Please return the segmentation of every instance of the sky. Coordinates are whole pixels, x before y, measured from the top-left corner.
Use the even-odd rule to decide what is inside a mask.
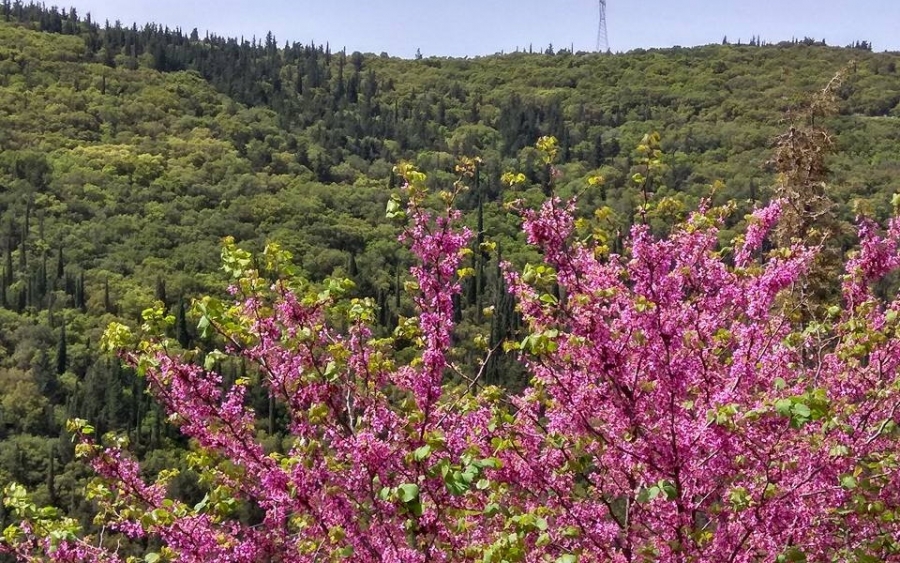
[[[223,36],[263,38],[271,30],[279,41],[329,43],[333,50],[359,51],[413,57],[418,50],[425,56],[476,56],[532,48],[542,50],[551,44],[557,49],[593,50],[596,45],[599,0],[459,0],[435,2],[424,0],[182,0],[61,0],[61,5],[74,5],[82,16],[89,11],[97,22],[120,20],[124,24],[154,22],[188,31],[196,27],[202,36],[208,31]],[[721,42],[726,36],[730,42],[747,41],[754,35],[771,42],[808,37],[842,46],[857,40],[869,40],[877,51],[889,50],[900,51],[900,0],[628,0],[607,0],[608,43],[613,51],[626,51],[636,48],[690,46]]]

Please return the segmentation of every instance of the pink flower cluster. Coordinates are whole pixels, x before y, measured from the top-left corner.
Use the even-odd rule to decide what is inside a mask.
[[[603,256],[588,242],[572,242],[574,203],[551,198],[538,210],[523,212],[525,233],[552,270],[556,292],[506,266],[506,280],[529,330],[520,354],[532,377],[530,388],[512,398],[490,387],[474,397],[444,385],[453,330],[453,296],[461,291],[456,274],[471,233],[457,227],[457,212],[435,217],[414,197],[406,212],[412,223],[403,236],[420,262],[412,269],[421,353],[413,363],[398,366],[361,320],[341,332],[328,323],[329,299],[306,300],[278,282],[271,293],[246,296],[238,320],[248,328],[240,335],[218,327],[231,341],[230,351],[255,365],[270,394],[289,412],[291,441],[283,453],[264,448],[257,416],[245,403],[247,381],[223,389],[221,376],[159,351],[147,376],[154,396],[206,457],[203,475],[214,497],[207,507],[189,507],[165,497],[164,485],[143,483],[136,463],[116,449],[97,449],[92,465],[115,492],[105,505],[111,523],[131,537],[158,537],[177,561],[388,561],[406,563],[473,561],[722,562],[900,560],[900,450],[900,303],[878,301],[870,286],[899,265],[900,222],[893,221],[885,237],[863,222],[861,251],[848,263],[842,311],[828,326],[797,327],[782,297],[811,264],[815,251],[796,246],[750,264],[780,214],[778,201],[756,213],[731,266],[717,251],[717,221],[700,211],[665,239],[654,238],[646,226],[635,226],[625,255]],[[224,509],[222,497],[257,507],[264,516],[257,524],[242,522]],[[46,550],[54,560],[71,561],[74,543]]]

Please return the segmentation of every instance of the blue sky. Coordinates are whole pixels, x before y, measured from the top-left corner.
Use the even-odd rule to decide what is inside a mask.
[[[118,19],[125,23],[154,21],[173,27],[230,36],[263,37],[270,29],[280,41],[327,42],[334,48],[412,57],[419,48],[424,55],[476,56],[531,46],[542,49],[551,43],[557,48],[573,46],[577,50],[592,50],[596,42],[598,11],[597,0],[458,0],[436,3],[425,0],[257,0],[253,2],[233,0],[70,0],[62,5],[74,5],[82,15],[89,10],[97,21]],[[641,0],[607,0],[609,44],[615,52],[641,47],[688,46],[718,42],[726,35],[731,41],[748,40],[754,34],[769,42],[807,36],[825,40],[831,45],[844,45],[856,40],[871,40],[876,50],[900,50],[900,0]]]

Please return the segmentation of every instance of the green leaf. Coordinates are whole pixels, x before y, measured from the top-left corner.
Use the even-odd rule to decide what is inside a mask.
[[[432,451],[432,447],[427,444],[418,448],[414,451],[413,456],[415,461],[422,461],[428,458]]]
[[[842,457],[847,456],[850,452],[849,448],[843,445],[837,445],[830,448],[829,455],[833,457]]]
[[[659,495],[660,491],[658,487],[655,485],[648,488],[645,488],[640,491],[637,497],[638,502],[645,503],[655,499]]]
[[[490,458],[486,458],[474,461],[473,464],[477,467],[482,469],[486,468],[490,468],[497,469],[501,467],[501,461],[497,458],[492,457]]]
[[[659,487],[662,492],[665,493],[666,500],[673,501],[677,496],[677,490],[674,484],[668,481],[659,481]]]
[[[402,503],[411,503],[419,497],[419,487],[417,484],[407,483],[408,484],[403,484],[398,487],[399,497]]]
[[[465,479],[462,472],[458,471],[453,471],[453,472],[445,476],[444,480],[448,490],[451,494],[459,496],[463,494],[468,490],[470,481],[468,483]]]
[[[59,512],[57,508],[48,506],[46,507],[42,507],[39,512],[41,518],[52,519],[57,517]]]
[[[806,555],[799,549],[795,547],[792,547],[777,557],[776,561],[779,563],[803,563],[807,561]]]
[[[554,295],[547,293],[540,295],[540,302],[551,305],[555,305],[558,303],[558,299]]]
[[[775,402],[775,409],[778,414],[784,416],[790,416],[793,403],[792,399],[780,399]]]
[[[213,350],[207,354],[204,360],[204,368],[208,371],[213,370],[218,362],[226,357],[226,354],[219,350]]]
[[[198,323],[197,328],[203,338],[208,337],[209,330],[211,323],[210,318],[205,315],[200,318]]]
[[[326,365],[323,374],[324,377],[327,382],[333,383],[337,381],[339,376],[337,365],[334,361],[329,361]]]
[[[807,418],[811,415],[810,407],[802,403],[798,403],[793,405],[792,410],[793,414],[800,417]]]
[[[194,510],[195,512],[199,512],[203,510],[207,505],[209,500],[209,494],[206,494],[203,499],[194,506]]]
[[[843,488],[850,490],[857,488],[857,481],[856,477],[852,474],[846,474],[840,477],[840,483]]]
[[[462,479],[468,486],[472,483],[477,476],[479,472],[478,468],[473,465],[469,465],[461,474]]]

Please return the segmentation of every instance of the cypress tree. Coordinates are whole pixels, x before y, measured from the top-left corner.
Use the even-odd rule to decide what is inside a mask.
[[[0,278],[0,297],[0,305],[4,308],[10,308],[7,299],[7,289],[11,283],[12,277],[12,268],[11,257],[8,244],[7,243],[6,259],[5,266],[2,275]]]
[[[180,345],[185,349],[190,346],[190,336],[187,325],[184,299],[180,297],[176,314],[176,338]]]
[[[396,314],[398,314],[401,306],[401,292],[402,290],[400,282],[400,266],[398,261],[395,268],[395,304]]]
[[[31,362],[31,369],[34,380],[37,384],[40,392],[43,396],[50,400],[51,404],[58,404],[61,399],[60,391],[57,378],[56,368],[48,350],[40,349],[34,356]],[[52,417],[50,417],[51,423],[52,426]]]
[[[387,327],[389,321],[387,297],[387,291],[382,288],[378,288],[376,292],[376,298],[378,310],[378,324],[382,327]]]
[[[4,273],[5,283],[8,287],[12,282],[13,278],[13,274],[12,249],[12,242],[9,238],[7,241],[6,256]]]
[[[477,280],[473,278],[466,278],[463,282],[463,289],[467,305],[472,306],[476,304],[477,300]],[[478,264],[478,257],[476,253],[473,253],[471,260],[473,269],[477,272]]]
[[[57,280],[64,278],[64,263],[63,250],[61,246],[59,246],[57,254],[56,277]]]
[[[56,368],[57,376],[65,373],[67,365],[67,351],[66,334],[65,321],[63,321],[60,331],[60,335],[57,349]]]
[[[79,276],[75,282],[74,299],[75,307],[81,309],[82,311],[86,310],[86,303],[84,291],[84,273],[82,270],[79,274]]]
[[[112,305],[110,297],[109,284],[108,278],[105,278],[104,283],[104,308],[107,313],[112,313]]]
[[[47,263],[47,257],[45,253],[42,258],[41,263],[36,274],[36,290],[35,294],[36,300],[36,306],[39,308],[43,307],[44,297],[46,296],[48,288]]]
[[[358,276],[359,272],[357,263],[355,258],[355,254],[351,252],[348,261],[348,267],[347,265],[348,273],[348,277],[355,280]]]
[[[151,436],[151,442],[154,448],[158,448],[160,444],[162,436],[162,410],[158,402],[153,402],[154,420],[154,424]]]
[[[167,299],[165,279],[161,276],[158,276],[156,282],[155,298],[163,303],[163,308],[167,310]]]
[[[345,93],[344,73],[345,59],[344,51],[338,59],[338,75],[337,75],[333,101],[334,103],[334,107],[337,108]]]
[[[137,378],[132,378],[132,384],[131,388],[134,417],[133,420],[133,424],[134,442],[136,446],[140,446],[142,441],[141,424],[144,414],[142,397],[143,397]]]
[[[51,329],[56,327],[56,317],[54,309],[55,302],[54,298],[54,294],[51,293],[49,298],[48,307],[47,305],[48,319],[47,324]]]
[[[34,306],[36,302],[36,296],[34,278],[34,274],[33,274],[27,278],[26,294],[25,307],[29,308]]]
[[[19,267],[20,271],[24,272],[27,267],[27,248],[28,220],[26,214],[26,220],[25,224],[22,229],[21,238],[19,257]]]
[[[484,266],[486,257],[482,247],[484,240],[483,196],[479,191],[478,197],[477,218],[477,231],[476,240],[477,248],[474,254],[477,262],[476,267],[475,293],[476,317],[478,323],[482,322],[482,299],[484,288]],[[476,190],[478,181],[477,167],[476,170]]]
[[[49,451],[47,484],[50,502],[52,506],[57,503],[57,498],[55,484],[55,479],[56,475],[54,446],[52,442]]]

